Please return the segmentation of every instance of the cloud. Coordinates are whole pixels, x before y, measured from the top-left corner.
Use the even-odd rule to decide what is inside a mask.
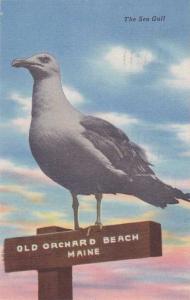
[[[155,58],[152,52],[148,50],[144,49],[134,52],[130,49],[119,46],[115,46],[115,47],[110,48],[108,52],[106,53],[104,57],[104,61],[105,61],[111,65],[111,67],[117,71],[121,72],[130,73],[135,73],[142,72],[147,65],[151,63],[155,60]]]
[[[187,58],[183,60],[178,64],[171,65],[169,68],[169,73],[171,77],[167,79],[165,81],[167,85],[173,88],[184,89],[190,89],[190,71],[189,73],[190,67],[190,58]]]
[[[181,153],[181,156],[186,157],[190,157],[190,149],[189,151],[185,151]]]
[[[188,231],[186,235],[178,235],[174,232],[169,231],[167,230],[163,230],[162,235],[163,241],[165,245],[167,244],[172,245],[172,247],[176,246],[177,247],[184,247],[184,249],[190,245],[190,237],[188,233]],[[190,209],[189,208],[189,203],[186,204],[188,204],[186,208]],[[185,203],[184,200],[183,202]]]
[[[95,116],[106,120],[107,121],[114,124],[116,126],[127,126],[139,124],[140,120],[136,118],[125,113],[109,112],[99,112],[94,114]]]
[[[172,124],[167,124],[159,125],[156,127],[164,131],[169,131],[174,133],[179,142],[181,142],[183,146],[187,147],[187,150],[184,151],[178,154],[183,157],[189,157],[190,155],[190,123],[170,123]]]
[[[141,206],[149,206],[149,204],[132,195],[120,194],[119,193],[115,195],[113,194],[104,194],[103,197],[103,201],[106,201],[115,203],[119,204],[120,203],[126,202],[126,204],[129,204]],[[82,196],[82,201],[87,202],[94,201],[94,195],[90,195],[86,196]]]
[[[111,112],[99,112],[94,114],[95,116],[105,120],[109,122],[118,127],[132,126],[141,124],[144,122],[139,119],[125,113]],[[155,153],[154,153],[150,145],[144,144],[139,145],[144,149],[148,158],[149,162],[156,163],[157,163],[161,160],[162,156]]]
[[[8,214],[15,210],[17,208],[13,208],[15,207],[9,205],[5,203],[0,203],[0,214]]]
[[[31,119],[32,99],[31,97],[25,96],[17,92],[11,92],[8,98],[9,100],[14,101],[17,105],[19,109],[19,113],[21,108],[22,113],[24,116],[17,118],[15,118],[11,119],[7,125],[18,129],[21,133],[25,133],[24,134],[29,132],[30,123]]]
[[[21,95],[20,93],[16,92],[12,92],[11,94],[10,92],[9,99],[11,100],[18,104],[22,110],[28,113],[30,113],[32,108],[32,98],[27,96]],[[85,100],[82,94],[77,90],[74,87],[66,85],[63,85],[63,90],[66,96],[70,102],[74,105],[80,105],[85,102]]]
[[[187,144],[190,145],[190,123],[185,123],[187,124],[170,124],[168,128],[170,130],[176,133],[177,137],[178,137],[178,139]]]
[[[108,284],[110,283],[104,284],[110,287],[109,288],[103,287],[102,288],[101,283],[97,282],[95,286],[77,286],[73,295],[77,294],[77,300],[97,299],[112,300],[118,299],[123,300],[127,299],[134,300],[138,299],[141,300],[175,300],[184,299],[188,300],[189,288],[187,284],[178,284],[180,285],[175,284],[175,286],[165,283],[160,284],[158,283],[138,283],[134,278],[133,285],[131,281],[127,284],[127,279],[124,275],[120,278],[124,281],[125,277],[125,287],[121,288],[119,282],[118,278],[112,284]],[[105,277],[103,283],[107,282],[106,277]],[[114,265],[110,267],[114,268]]]
[[[22,110],[27,112],[28,114],[31,110],[32,105],[32,101],[31,97],[24,96],[19,93],[15,92],[11,92],[13,93],[10,93],[9,98],[11,100],[18,104]]]
[[[1,300],[12,300],[10,299],[19,300],[30,300],[37,299],[38,297],[38,283],[37,278],[36,271],[24,272],[16,272],[9,274],[8,274],[4,272],[4,267],[3,262],[4,261],[0,262],[0,275],[1,281],[0,285],[1,293],[1,297],[0,295]],[[0,249],[0,252],[3,253],[3,249]]]
[[[109,218],[107,221],[108,224],[112,224],[125,223],[131,223],[135,222],[146,221],[155,220],[155,217],[157,217],[160,211],[150,210],[144,213],[138,214],[140,215],[135,215],[134,217],[130,217],[128,216],[125,218]]]
[[[1,226],[12,227],[18,230],[23,232],[23,234],[27,234],[27,235],[31,234],[35,234],[37,228],[40,228],[52,226],[56,226],[65,228],[69,229],[73,229],[73,222],[69,220],[65,217],[64,213],[62,214],[59,212],[51,211],[53,212],[47,212],[35,214],[34,212],[33,217],[37,217],[36,218],[32,220],[28,220],[26,219],[21,221],[21,220],[16,221],[12,220],[1,220],[0,223]],[[85,224],[84,222],[83,226],[87,226],[86,222]]]
[[[0,192],[4,193],[8,193],[17,194],[34,203],[38,203],[44,201],[45,199],[45,195],[42,193],[38,192],[34,192],[27,189],[27,188],[20,185],[0,185]]]
[[[187,124],[170,124],[165,126],[164,129],[164,130],[168,130],[175,133],[177,139],[183,143],[183,145],[187,147],[187,150],[180,153],[178,154],[182,157],[189,157],[190,155],[190,123],[185,123]]]
[[[29,216],[22,220],[18,219],[18,220],[13,219],[1,218],[0,221],[0,226],[5,226],[10,228],[14,228],[14,230],[18,230],[23,234],[35,234],[37,228],[41,228],[49,226],[56,226],[71,229],[73,229],[73,222],[68,219],[68,213],[53,210],[49,211],[32,211]],[[83,226],[87,226],[86,222],[85,224],[84,222]]]
[[[19,111],[19,115],[23,115],[21,117],[15,118],[10,119],[8,122],[0,123],[0,126],[3,127],[11,128],[15,128],[20,131],[18,132],[24,133],[24,134],[29,132],[30,123],[31,119],[31,114],[32,102],[31,97],[24,96],[17,92],[11,92],[8,97],[9,101],[14,101],[17,105]]]
[[[31,97],[24,96],[17,92],[13,92],[9,95],[8,99],[15,102],[25,115],[23,117],[15,118],[11,119],[6,125],[6,126],[10,126],[18,129],[20,132],[25,134],[29,132],[31,117],[32,101]],[[85,102],[85,100],[82,94],[74,88],[70,86],[64,85],[63,86],[63,90],[65,94],[69,101],[70,102],[75,106],[79,106]],[[5,125],[6,124],[2,125],[5,126]]]
[[[0,159],[0,174],[6,176],[14,178],[24,183],[28,182],[31,183],[31,180],[36,183],[40,183],[53,184],[55,183],[47,177],[39,168],[33,168],[26,166],[19,166],[12,162],[12,161],[4,159]]]
[[[94,264],[79,266],[75,266],[74,279],[74,292],[79,299],[88,299],[92,295],[93,299],[102,299],[102,295],[106,299],[117,299],[119,294],[119,299],[125,299],[128,297],[134,300],[138,298],[143,300],[162,299],[187,299],[190,291],[188,280],[189,264],[190,258],[187,237],[181,237],[186,239],[186,243],[179,247],[172,245],[165,245],[163,251],[163,256],[159,257],[132,260],[113,262],[108,262],[105,264]],[[25,299],[20,297],[20,289],[16,288],[21,284],[26,290],[24,293],[26,299],[33,299],[34,295],[30,295],[29,291],[36,292],[37,286],[37,280],[34,286],[32,283],[37,278],[34,272],[27,272],[23,278],[22,273],[16,274],[11,274],[11,282],[13,279],[13,285],[10,285],[9,278],[3,271],[1,266],[1,281],[3,289],[1,295],[7,295],[6,290],[9,285],[8,296],[2,299]],[[33,230],[33,235],[38,226],[45,225],[45,220],[48,215],[43,213],[38,215],[42,222],[32,222],[38,224],[35,227],[29,222],[25,224],[30,230]],[[60,212],[53,211],[52,217],[62,218]],[[164,232],[163,237],[171,240],[170,232]],[[14,286],[14,282],[18,283]],[[31,285],[29,289],[28,284]]]
[[[58,211],[52,210],[50,211],[35,211],[32,213],[34,217],[43,222],[44,221],[49,224],[55,224],[60,223],[61,220],[62,224],[64,219],[65,221],[66,217],[66,213]]]
[[[0,226],[6,226],[7,222],[7,218],[9,217],[11,213],[17,210],[17,208],[13,206],[6,203],[0,203]]]
[[[92,203],[92,201],[90,202],[91,201],[87,202],[88,201],[81,201],[80,204],[80,211],[82,212],[87,212],[85,213],[93,212],[94,214],[95,210],[95,204],[94,200]],[[94,196],[90,197],[93,198],[94,198]],[[84,200],[84,198],[82,199]],[[85,200],[87,200],[86,198]]]
[[[181,247],[177,248],[172,246],[168,247],[164,247],[163,257],[159,257],[103,263],[99,264],[91,264],[75,266],[75,271],[73,275],[74,295],[78,300],[93,299],[100,299],[111,300],[118,299],[123,300],[128,298],[132,300],[140,299],[141,300],[160,300],[165,299],[170,300],[185,299],[189,299],[190,290],[188,277],[190,264],[189,247]],[[4,300],[9,300],[11,299],[20,300],[29,299],[27,300],[37,299],[37,277],[36,272],[19,272],[8,274],[4,273],[2,261],[0,264],[1,290],[1,298]],[[2,247],[0,251],[3,252]]]
[[[23,118],[20,118],[12,119],[10,123],[12,126],[17,128],[20,132],[25,134],[29,132],[30,125],[31,119],[31,117],[27,117]]]
[[[159,155],[153,152],[152,148],[150,148],[152,147],[146,144],[141,144],[140,146],[144,149],[147,156],[149,162],[152,163],[158,163],[161,159],[162,158],[161,155]]]
[[[85,101],[85,100],[82,94],[74,88],[70,86],[64,85],[63,86],[63,90],[70,103],[76,106],[78,106],[84,103]]]
[[[30,116],[25,116],[27,117],[14,118],[9,120],[8,122],[0,123],[0,127],[3,128],[8,128],[12,130],[12,128],[16,129],[17,130],[21,133],[26,134],[28,134],[30,126],[31,118]]]
[[[172,186],[183,190],[184,189],[189,189],[190,187],[190,179],[182,179],[168,178],[164,178],[163,181],[168,184]]]
[[[175,248],[171,247],[165,247],[163,257],[158,257],[125,261],[119,262],[108,262],[106,269],[104,264],[97,264],[82,266],[76,266],[76,274],[74,278],[76,285],[75,291],[78,299],[89,299],[93,294],[93,299],[119,299],[124,299],[128,298],[133,300],[138,299],[145,300],[178,299],[188,299],[188,297],[190,290],[188,283],[189,257],[189,249],[186,247]]]

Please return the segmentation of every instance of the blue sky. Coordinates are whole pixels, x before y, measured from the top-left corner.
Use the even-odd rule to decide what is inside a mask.
[[[150,0],[137,1],[107,0],[83,0],[27,0],[3,1],[2,3],[2,51],[1,60],[3,76],[2,81],[1,114],[0,130],[1,134],[0,160],[1,182],[1,241],[7,236],[34,234],[36,227],[54,224],[65,226],[72,226],[72,210],[69,192],[48,180],[40,171],[30,152],[28,141],[28,127],[30,119],[30,113],[32,86],[32,79],[26,70],[11,68],[10,64],[13,58],[27,57],[43,51],[53,54],[60,63],[64,90],[69,100],[82,112],[97,115],[108,120],[125,131],[132,140],[144,147],[157,175],[163,180],[187,192],[190,191],[190,96],[190,78],[189,73],[190,63],[189,46],[190,24],[189,12],[190,0],[177,1],[167,0],[156,1]],[[103,220],[104,224],[151,219],[162,223],[164,231],[164,240],[167,245],[189,246],[187,227],[190,206],[185,203],[162,210],[153,207],[139,200],[121,196],[108,195],[103,202]],[[95,202],[92,197],[80,197],[81,207],[80,216],[81,226],[87,226],[95,221]],[[140,17],[166,16],[165,22],[125,22],[124,16]]]

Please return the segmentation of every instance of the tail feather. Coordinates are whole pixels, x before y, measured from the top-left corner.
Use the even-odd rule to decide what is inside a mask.
[[[149,175],[145,176],[136,176],[133,180],[133,181],[131,185],[131,194],[132,194],[136,196],[142,200],[151,204],[158,207],[164,208],[169,204],[175,204],[179,203],[178,199],[182,199],[190,202],[190,194],[186,194],[184,193],[180,190],[164,183],[155,176]]]
[[[186,193],[185,195],[186,199],[183,199],[190,202],[190,193]]]
[[[184,193],[180,190],[175,188],[174,189],[176,192],[176,197],[180,199],[184,200],[188,202],[190,202],[190,193]]]

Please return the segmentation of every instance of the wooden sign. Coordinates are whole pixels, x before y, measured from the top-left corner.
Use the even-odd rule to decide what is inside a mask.
[[[158,223],[147,221],[148,222],[129,223],[125,224],[105,226],[101,229],[94,227],[90,229],[72,230],[67,230],[60,227],[59,232],[54,233],[54,227],[41,230],[38,230],[38,235],[33,236],[12,238],[5,240],[4,248],[5,270],[6,272],[30,270],[50,270],[68,267],[75,265],[127,259],[131,259],[158,256],[162,256],[161,237],[161,227]]]

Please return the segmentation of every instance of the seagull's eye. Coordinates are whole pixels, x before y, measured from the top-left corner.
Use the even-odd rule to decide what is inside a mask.
[[[39,57],[39,60],[43,63],[48,63],[50,60],[50,58],[46,56],[42,56],[44,57]]]

